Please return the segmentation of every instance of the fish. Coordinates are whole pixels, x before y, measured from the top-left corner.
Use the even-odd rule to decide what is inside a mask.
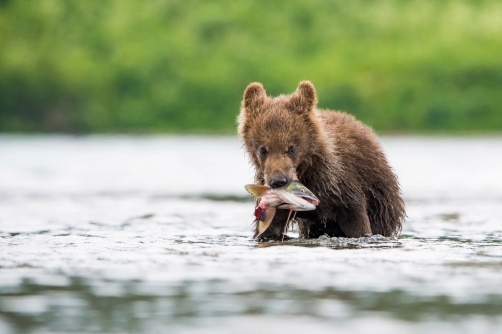
[[[256,199],[260,198],[260,202],[255,209],[254,215],[258,220],[258,236],[262,234],[270,226],[277,209],[289,209],[290,211],[286,224],[286,229],[290,218],[292,211],[308,211],[315,210],[320,200],[305,186],[297,180],[294,180],[285,186],[280,188],[274,188],[264,185],[247,184],[244,188]]]

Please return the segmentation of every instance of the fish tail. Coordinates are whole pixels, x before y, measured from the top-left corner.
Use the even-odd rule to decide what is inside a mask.
[[[245,186],[245,188],[253,197],[258,198],[262,197],[269,189],[270,191],[270,187],[266,186],[250,184],[249,184]]]

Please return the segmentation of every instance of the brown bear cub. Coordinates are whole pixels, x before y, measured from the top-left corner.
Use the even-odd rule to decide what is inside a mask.
[[[319,198],[320,202],[315,211],[298,212],[296,216],[300,234],[307,238],[316,238],[326,234],[331,237],[361,237],[368,234],[380,234],[387,237],[396,236],[400,233],[405,214],[404,203],[401,197],[398,182],[387,161],[371,129],[364,125],[346,113],[316,109],[317,99],[315,89],[311,82],[303,80],[293,94],[269,98],[260,83],[251,83],[245,90],[240,114],[238,118],[238,131],[255,169],[255,183],[278,188],[288,184],[295,176]],[[286,222],[288,210],[278,210],[269,228],[259,236],[261,240],[281,239]],[[255,239],[259,233],[255,223]]]

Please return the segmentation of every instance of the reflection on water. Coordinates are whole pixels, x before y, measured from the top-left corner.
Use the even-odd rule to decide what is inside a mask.
[[[380,291],[347,291],[330,288],[319,289],[295,288],[283,284],[263,285],[247,291],[228,291],[226,280],[212,280],[197,282],[180,282],[176,285],[148,284],[138,281],[107,281],[89,278],[68,278],[66,284],[38,284],[29,280],[23,280],[15,293],[6,293],[2,299],[3,319],[8,325],[21,331],[33,330],[43,325],[56,332],[74,330],[81,332],[103,331],[108,332],[148,332],[174,325],[189,325],[194,319],[216,317],[227,318],[237,316],[271,315],[297,317],[310,317],[323,321],[343,321],[372,312],[392,314],[395,319],[416,323],[433,319],[437,321],[455,321],[461,317],[496,317],[502,315],[502,296],[494,295],[475,302],[456,302],[446,295],[425,296],[400,290]]]
[[[492,153],[502,151],[502,138],[383,138],[383,145],[401,181],[409,217],[399,240],[375,236],[353,239],[324,237],[314,240],[300,239],[296,230],[287,234],[293,237],[289,241],[257,243],[250,239],[253,202],[242,187],[252,180],[252,172],[236,139],[230,138],[176,137],[5,137],[0,137],[0,303],[0,333],[105,332],[243,333],[260,332],[311,332],[460,333],[495,333],[502,327],[502,176],[499,172],[502,158]]]

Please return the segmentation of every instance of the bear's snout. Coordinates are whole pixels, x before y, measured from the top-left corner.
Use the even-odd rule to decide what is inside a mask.
[[[270,186],[273,188],[278,188],[282,187],[288,183],[287,179],[284,176],[280,175],[282,176],[277,176],[271,179]]]

